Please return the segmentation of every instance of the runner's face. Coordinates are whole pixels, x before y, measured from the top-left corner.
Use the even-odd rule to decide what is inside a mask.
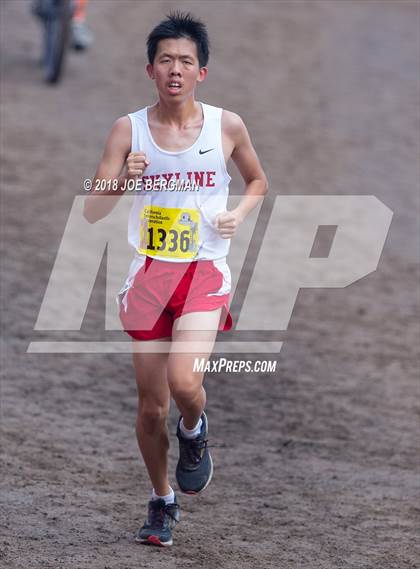
[[[157,51],[153,65],[148,64],[147,69],[150,78],[154,80],[159,94],[163,99],[181,101],[189,97],[193,94],[197,82],[203,81],[207,74],[207,67],[200,68],[197,53],[196,44],[191,40],[187,38],[180,38],[178,39],[166,39],[159,42]]]

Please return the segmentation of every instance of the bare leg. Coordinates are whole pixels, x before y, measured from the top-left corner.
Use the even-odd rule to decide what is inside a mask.
[[[155,491],[159,495],[166,495],[170,492],[168,477],[168,457],[169,441],[166,421],[170,404],[170,393],[167,380],[167,373],[168,353],[136,353],[133,356],[138,394],[138,410],[136,426],[137,441]],[[147,345],[151,342],[136,342],[136,348],[144,346],[147,351]]]
[[[198,422],[206,404],[206,395],[203,385],[204,372],[194,371],[194,358],[204,358],[206,362],[210,356],[214,345],[221,313],[221,309],[209,312],[200,312],[183,315],[175,321],[172,337],[173,341],[168,361],[168,380],[170,391],[183,418],[184,426],[188,429],[193,429]],[[191,348],[190,352],[186,351]]]

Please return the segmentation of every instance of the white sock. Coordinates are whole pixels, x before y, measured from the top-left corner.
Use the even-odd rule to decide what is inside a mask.
[[[174,503],[175,499],[175,494],[172,488],[170,487],[170,493],[164,496],[160,496],[156,494],[154,488],[152,490],[152,500],[162,499],[164,500],[166,505],[173,503]]]
[[[200,433],[202,424],[202,421],[201,416],[196,426],[191,430],[187,429],[184,425],[183,417],[181,420],[180,425],[180,429],[183,436],[188,439],[192,439],[197,437]]]

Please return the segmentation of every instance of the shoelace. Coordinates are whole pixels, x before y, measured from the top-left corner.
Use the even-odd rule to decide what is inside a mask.
[[[169,516],[171,518],[176,522],[176,518],[166,506],[157,508],[157,507],[150,506],[149,511],[149,522],[150,526],[156,528],[156,527],[163,528],[165,525],[165,516]]]
[[[226,442],[216,443],[208,444],[208,440],[206,439],[203,441],[206,443],[206,447],[209,448],[225,448],[228,446]],[[177,434],[175,430],[172,434],[175,438]],[[184,439],[187,440],[189,439]]]
[[[164,508],[156,508],[150,507],[149,512],[149,523],[151,527],[156,528],[156,527],[163,528],[164,524],[164,516],[165,512]]]
[[[191,463],[196,464],[201,461],[201,450],[206,449],[208,445],[208,439],[203,439],[198,438],[194,439],[182,439],[181,450],[182,460],[186,459],[185,460]]]

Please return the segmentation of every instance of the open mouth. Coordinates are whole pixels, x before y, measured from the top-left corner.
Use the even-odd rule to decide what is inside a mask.
[[[181,83],[174,81],[173,81],[169,83],[168,87],[170,92],[176,93],[177,91],[178,93],[181,88]]]

